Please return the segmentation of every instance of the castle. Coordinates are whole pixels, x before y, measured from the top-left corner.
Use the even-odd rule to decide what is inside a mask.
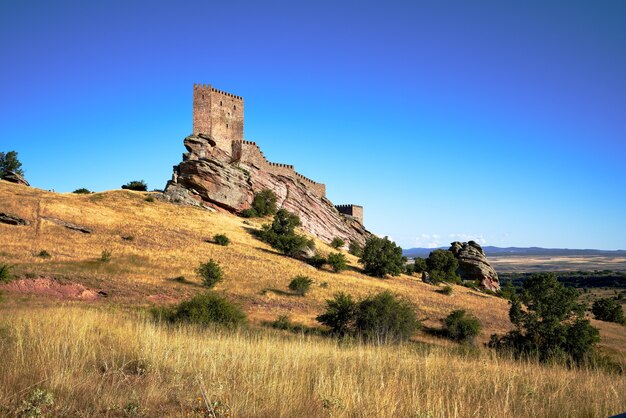
[[[233,163],[240,162],[252,163],[260,169],[276,175],[282,175],[300,182],[320,198],[324,198],[326,194],[326,185],[316,182],[295,171],[293,165],[276,163],[268,161],[258,145],[254,142],[244,140],[244,99],[239,96],[216,89],[206,84],[194,84],[193,95],[193,135],[205,134],[212,138],[218,147],[230,155]],[[363,207],[355,205],[336,205],[336,209],[341,213],[356,219],[363,224]]]

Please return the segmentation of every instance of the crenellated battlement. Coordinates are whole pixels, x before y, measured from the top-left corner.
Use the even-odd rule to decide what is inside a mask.
[[[341,204],[339,205],[335,205],[335,208],[342,214],[350,216],[359,220],[362,225],[363,223],[363,206],[356,205],[352,204]]]

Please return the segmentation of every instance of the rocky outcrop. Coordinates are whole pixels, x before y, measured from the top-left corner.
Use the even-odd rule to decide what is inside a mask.
[[[328,242],[337,237],[363,244],[365,240],[370,234],[358,220],[342,216],[328,199],[319,196],[309,189],[305,183],[291,177],[270,173],[253,163],[244,161],[233,161],[232,156],[215,145],[215,141],[207,135],[199,134],[185,138],[184,144],[188,152],[183,155],[183,161],[175,167],[172,180],[168,182],[164,195],[166,199],[177,203],[198,205],[237,214],[250,207],[255,192],[265,189],[271,189],[278,198],[278,206],[296,214],[300,217],[303,229],[316,236],[323,241]]]
[[[30,185],[25,179],[23,176],[13,171],[7,170],[5,174],[2,176],[2,180],[4,180],[10,182],[27,186],[31,186]]]
[[[481,287],[492,291],[496,291],[500,289],[499,279],[497,273],[489,263],[481,246],[473,240],[466,243],[453,242],[449,250],[453,253],[458,262],[459,266],[457,272],[463,280],[475,280],[480,282]]]
[[[8,224],[11,225],[20,226],[29,225],[29,222],[26,220],[17,216],[11,214],[5,213],[0,212],[0,223]]]

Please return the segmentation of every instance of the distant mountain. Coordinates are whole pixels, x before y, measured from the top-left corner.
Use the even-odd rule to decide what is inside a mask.
[[[484,246],[483,249],[487,256],[574,256],[626,256],[626,250],[617,250],[613,251],[589,249],[555,249],[536,247],[530,247],[526,248],[520,247],[506,247]],[[412,248],[403,250],[403,255],[409,257],[427,257],[432,250],[439,249],[447,249],[450,247],[442,247],[438,248]]]

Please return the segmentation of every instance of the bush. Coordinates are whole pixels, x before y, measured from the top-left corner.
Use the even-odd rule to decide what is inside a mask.
[[[412,276],[415,272],[415,268],[413,264],[406,264],[404,267],[404,273],[410,276]]]
[[[602,298],[595,301],[592,305],[592,312],[595,318],[602,321],[613,322],[621,324],[626,324],[626,320],[624,316],[623,308],[616,298]]]
[[[104,262],[109,262],[111,259],[112,255],[112,251],[108,249],[104,249],[101,253],[101,257],[100,257],[99,261]]]
[[[324,257],[318,254],[316,254],[308,260],[309,264],[316,268],[321,268],[326,264],[328,263],[328,260]]]
[[[341,272],[347,268],[347,261],[345,255],[341,253],[329,253],[327,262],[335,273]]]
[[[195,296],[190,300],[182,302],[171,311],[165,315],[165,318],[173,322],[187,322],[202,325],[208,325],[214,323],[229,326],[236,326],[243,325],[246,321],[246,315],[240,308],[227,300],[212,292],[207,292]]]
[[[355,312],[355,331],[357,335],[368,341],[375,342],[395,342],[409,339],[421,326],[415,315],[415,308],[410,302],[396,298],[390,292],[386,291],[374,296],[370,296],[360,301],[357,306]]]
[[[47,251],[45,250],[41,250],[37,255],[38,257],[45,258],[51,258],[51,254]]]
[[[336,237],[331,241],[330,246],[336,249],[338,249],[344,246],[345,245],[345,241],[341,238],[340,237]]]
[[[435,282],[446,281],[456,283],[460,283],[460,278],[457,274],[456,271],[458,267],[458,262],[454,256],[453,253],[447,250],[435,250],[431,252],[426,260],[426,266],[430,279]]]
[[[18,153],[15,151],[10,151],[6,153],[0,151],[0,179],[4,178],[8,173],[10,171],[14,172],[22,176],[25,174],[21,168],[22,165],[18,158]]]
[[[215,243],[222,246],[228,246],[230,243],[230,239],[224,234],[216,234],[213,238],[214,243]]]
[[[402,249],[394,243],[389,241],[387,237],[383,238],[373,236],[368,238],[364,247],[362,255],[359,261],[364,265],[364,270],[366,274],[381,278],[388,274],[394,275],[399,275],[403,270],[405,262],[402,256]]]
[[[578,364],[592,357],[595,343],[599,341],[599,332],[584,317],[584,306],[578,302],[579,292],[573,288],[567,288],[557,281],[556,276],[552,273],[535,274],[525,280],[521,291],[510,303],[509,317],[516,329],[503,336],[492,335],[489,345],[500,350],[511,351],[515,356],[535,357],[542,361],[557,359],[567,359]]]
[[[363,247],[356,242],[355,241],[351,241],[349,245],[349,253],[357,257],[362,257]]]
[[[81,188],[74,190],[73,193],[78,194],[89,194],[93,193],[88,189],[86,188]]]
[[[455,341],[464,342],[474,342],[475,337],[479,335],[481,328],[480,320],[473,315],[467,314],[465,310],[453,310],[444,320],[444,331],[447,336]]]
[[[332,333],[342,337],[354,331],[354,321],[356,306],[355,302],[350,295],[343,293],[338,293],[334,295],[333,299],[326,300],[326,311],[316,318],[318,322],[331,328]]]
[[[450,295],[453,293],[453,289],[451,286],[447,285],[442,288],[436,291],[438,292],[445,295]]]
[[[304,255],[307,250],[314,250],[314,241],[305,236],[296,233],[295,228],[300,225],[300,220],[298,216],[289,212],[283,208],[277,212],[271,225],[265,224],[258,234],[261,239],[269,244],[274,248],[280,251],[284,254],[293,257],[299,257]]]
[[[295,276],[289,284],[288,288],[296,294],[300,296],[304,296],[308,292],[310,287],[313,282],[311,278],[301,275],[297,275],[299,276]]]
[[[201,278],[204,286],[210,288],[214,287],[217,283],[221,281],[223,277],[223,273],[221,268],[217,262],[210,258],[206,263],[201,263],[196,271]]]
[[[250,208],[242,211],[241,214],[244,218],[251,218],[258,217],[258,214],[254,209]]]
[[[10,282],[13,278],[13,274],[11,272],[11,268],[12,267],[7,264],[0,264],[0,283],[6,283]]]
[[[251,205],[251,209],[256,213],[256,216],[262,217],[275,214],[277,210],[276,203],[277,205],[277,197],[274,192],[268,189],[264,189],[254,194],[253,201]]]
[[[148,185],[142,180],[138,181],[134,180],[136,181],[130,181],[130,182],[126,184],[121,186],[122,189],[125,189],[137,191],[147,191],[148,187]]]
[[[147,202],[151,203],[155,202],[155,198],[152,196],[147,196],[144,200]]]

